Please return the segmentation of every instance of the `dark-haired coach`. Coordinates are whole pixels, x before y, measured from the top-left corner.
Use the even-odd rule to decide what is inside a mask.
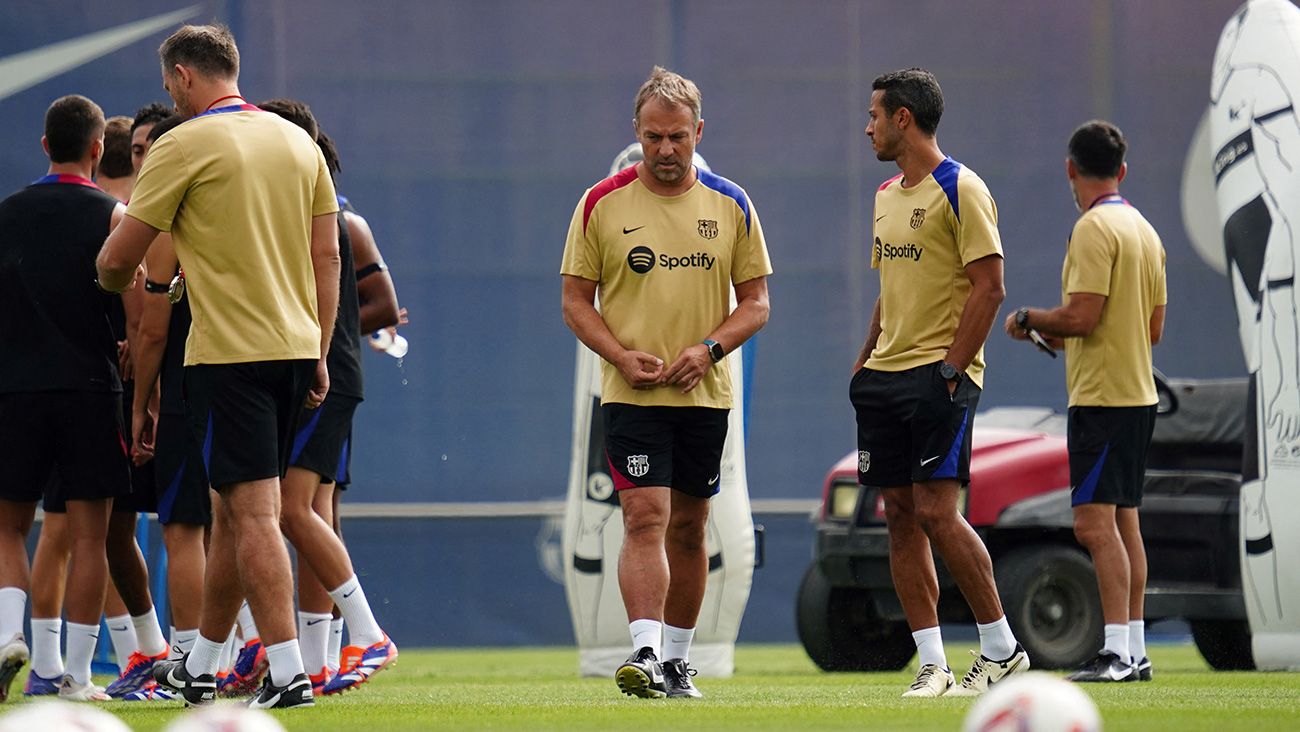
[[[170,231],[184,275],[193,319],[186,347],[183,391],[211,484],[221,498],[212,502],[214,517],[198,639],[183,660],[155,665],[155,679],[182,692],[189,704],[212,701],[220,650],[246,595],[266,648],[270,671],[253,707],[309,706],[314,702],[297,643],[290,563],[279,529],[280,481],[286,471],[290,444],[304,399],[314,407],[322,402],[329,387],[325,359],[337,309],[339,270],[336,196],[324,158],[314,140],[298,126],[246,103],[238,91],[239,53],[229,30],[221,26],[183,26],[159,48],[164,86],[181,114],[193,117],[157,140],[143,164],[123,223],[107,240],[99,258],[99,279],[109,289],[121,289],[159,231]]]
[[[1062,272],[1062,306],[1049,310],[1021,308],[1007,317],[1004,328],[1012,338],[1023,339],[1030,327],[1051,338],[1064,339],[1069,400],[1068,443],[1075,536],[1093,557],[1105,622],[1104,648],[1069,679],[1076,681],[1105,682],[1151,679],[1151,665],[1145,654],[1144,601],[1147,567],[1137,510],[1141,503],[1146,453],[1154,427],[1157,398],[1153,377],[1152,347],[1162,336],[1166,301],[1165,253],[1160,238],[1140,212],[1119,195],[1119,185],[1127,173],[1125,140],[1118,127],[1096,119],[1079,127],[1069,140],[1066,168],[1079,216],[1071,234]]]

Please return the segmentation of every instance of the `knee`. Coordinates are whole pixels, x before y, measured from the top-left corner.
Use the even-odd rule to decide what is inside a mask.
[[[1074,534],[1077,541],[1092,552],[1117,538],[1114,526],[1107,525],[1103,523],[1086,518],[1076,517],[1074,524]]]
[[[927,536],[933,536],[940,531],[951,521],[956,518],[956,514],[947,507],[940,505],[915,506],[913,513],[915,522]]]
[[[625,509],[624,516],[624,533],[630,539],[641,539],[653,537],[664,537],[668,524],[668,517],[666,513],[649,506],[643,505],[631,511]]]
[[[667,531],[667,540],[678,549],[690,552],[703,551],[705,544],[706,519],[692,519],[679,520],[674,518],[669,524]]]
[[[891,531],[904,531],[916,529],[916,517],[911,504],[893,497],[886,493],[884,497],[884,515],[887,525]]]

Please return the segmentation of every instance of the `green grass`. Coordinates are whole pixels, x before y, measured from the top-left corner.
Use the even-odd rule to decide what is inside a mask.
[[[403,650],[398,667],[382,673],[356,693],[320,700],[315,708],[275,713],[288,730],[363,730],[370,732],[453,729],[654,730],[785,730],[789,729],[922,730],[958,729],[971,699],[904,700],[898,697],[913,673],[829,674],[818,671],[798,646],[739,646],[736,676],[730,679],[697,679],[705,700],[641,700],[622,697],[611,679],[578,679],[573,649]],[[1226,673],[1210,671],[1191,645],[1157,645],[1149,649],[1156,675],[1153,683],[1084,686],[1102,710],[1106,730],[1157,731],[1300,729],[1300,675],[1277,673]],[[183,711],[178,703],[130,704],[104,704],[137,731],[158,730]],[[966,657],[966,646],[949,645],[948,656],[955,668]]]

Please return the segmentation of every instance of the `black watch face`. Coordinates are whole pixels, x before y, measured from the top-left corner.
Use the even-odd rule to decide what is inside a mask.
[[[940,368],[940,375],[946,380],[952,380],[956,378],[958,372],[956,368],[950,364],[946,363],[943,363]]]
[[[725,356],[721,344],[716,342],[709,347],[711,357],[714,362],[720,362]]]

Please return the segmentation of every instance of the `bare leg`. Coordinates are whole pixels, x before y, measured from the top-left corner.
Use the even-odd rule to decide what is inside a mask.
[[[328,593],[328,589],[317,576],[310,561],[302,561],[301,549],[298,571],[298,594],[300,611],[316,613],[331,613],[335,605]],[[335,483],[318,484],[309,507],[326,531],[338,541],[337,535],[333,531],[333,496],[335,492]],[[282,523],[286,522],[289,515],[299,511],[300,507],[290,508],[291,504],[297,504],[304,496],[289,490],[289,479],[297,469],[291,469],[285,480],[285,511]],[[295,515],[295,523],[306,523],[305,517]],[[347,577],[340,581],[329,586],[338,587]],[[307,488],[304,484],[302,492]],[[313,478],[315,474],[308,473]]]
[[[670,577],[669,565],[665,547],[665,539],[671,508],[670,489],[666,487],[637,487],[625,489],[620,492],[624,523],[624,543],[620,554],[619,573],[620,589],[629,620],[647,619],[662,621]]]
[[[1116,506],[1107,504],[1086,504],[1074,507],[1074,530],[1076,538],[1091,554],[1097,576],[1099,591],[1105,624],[1127,624],[1130,618],[1130,564],[1125,545],[1116,522]]]
[[[669,572],[669,582],[665,598],[663,619],[667,624],[680,628],[695,628],[707,584],[708,566],[705,533],[709,510],[709,500],[671,490],[670,501],[670,512],[666,535],[665,547]]]
[[[1146,554],[1141,534],[1138,512],[1136,508],[1117,508],[1116,518],[1120,535],[1126,552],[1130,569],[1129,592],[1129,620],[1144,620],[1144,608],[1145,592],[1148,574]]]
[[[114,601],[110,616],[125,614],[136,616],[148,613],[153,607],[149,586],[149,577],[146,565],[135,535],[137,516],[135,512],[113,512],[110,518],[107,542],[108,565],[116,591],[108,595],[110,601]],[[111,609],[106,604],[106,613]]]
[[[882,489],[890,546],[889,559],[893,583],[911,630],[915,631],[938,626],[937,609],[939,587],[929,541],[916,519],[911,486]]]
[[[298,551],[300,568],[304,565],[309,566],[320,584],[328,588],[336,588],[349,580],[355,574],[345,547],[330,525],[314,508],[320,484],[320,476],[302,468],[290,467],[282,484],[284,506],[280,524],[284,534]],[[328,607],[318,612],[329,612]]]
[[[45,513],[31,568],[32,589],[30,594],[32,617],[45,619],[60,618],[62,614],[70,548],[67,527],[67,513]]]
[[[955,480],[937,480],[914,485],[913,492],[916,520],[939,554],[971,608],[977,622],[984,624],[995,622],[1004,616],[994,579],[991,560],[986,547],[958,510],[959,483]]]
[[[204,574],[206,562],[204,541],[205,527],[198,525],[171,523],[163,527],[163,536],[168,555],[168,589],[173,626],[179,629],[188,630],[198,628],[202,601]]]
[[[66,615],[69,622],[88,625],[98,625],[104,604],[105,586],[108,570],[105,546],[112,503],[111,499],[67,501],[67,513],[71,552],[68,570],[68,591],[66,599]]]

